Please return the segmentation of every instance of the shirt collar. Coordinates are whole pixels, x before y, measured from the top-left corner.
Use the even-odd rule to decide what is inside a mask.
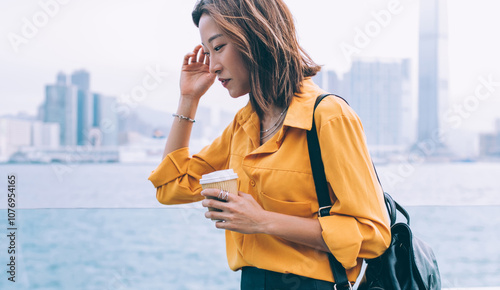
[[[296,93],[290,104],[286,117],[284,121],[284,126],[293,127],[301,129],[310,130],[312,126],[314,105],[317,97],[322,94],[327,93],[314,83],[311,78],[305,78],[300,89],[300,93]]]
[[[327,93],[314,83],[310,77],[304,79],[301,85],[300,92],[295,94],[291,102],[284,122],[284,126],[293,127],[308,130],[312,129],[313,111],[315,102],[317,97],[322,94]],[[239,112],[237,120],[243,126],[250,126],[260,128],[259,119],[256,113],[253,109],[250,102]]]

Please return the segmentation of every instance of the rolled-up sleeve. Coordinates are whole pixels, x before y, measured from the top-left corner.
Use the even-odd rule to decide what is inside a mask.
[[[167,155],[156,169],[150,175],[149,179],[155,187],[159,187],[168,183],[176,179],[181,176],[187,172],[187,166],[189,163],[189,149],[186,147],[177,150]]]
[[[388,217],[385,207],[382,189],[379,184],[368,152],[361,122],[356,114],[346,105],[333,100],[324,99],[325,105],[320,104],[315,115],[318,125],[318,134],[327,180],[330,186],[333,205],[329,216],[319,218],[322,229],[323,238],[330,250],[340,263],[347,269],[357,266],[357,258],[374,258],[382,254],[389,246],[391,237]],[[334,115],[321,113],[322,109],[328,106],[333,106],[341,113]]]
[[[217,170],[226,169],[228,164],[229,148],[230,148],[232,124],[224,130],[223,134],[219,137],[211,144],[202,149],[199,153],[190,157],[188,148],[181,148],[170,153],[165,157],[157,168],[153,170],[149,178],[152,183],[157,189],[156,197],[159,202],[163,204],[178,204],[195,202],[204,199],[200,194],[202,188],[199,183],[199,180],[203,174],[209,173]]]

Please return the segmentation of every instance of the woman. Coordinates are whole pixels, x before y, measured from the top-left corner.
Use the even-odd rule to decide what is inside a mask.
[[[350,107],[339,98],[329,97],[322,101],[314,115],[321,147],[330,153],[323,158],[333,204],[330,216],[318,217],[318,205],[307,148],[306,133],[312,126],[314,104],[317,96],[325,92],[310,80],[320,69],[298,45],[292,16],[282,0],[201,0],[196,5],[192,14],[195,25],[199,28],[202,43],[184,57],[180,83],[181,95],[177,112],[167,140],[163,161],[149,178],[157,189],[157,199],[163,204],[175,204],[202,201],[202,206],[218,208],[222,212],[206,211],[206,218],[214,219],[217,228],[226,230],[226,243],[228,263],[232,270],[242,270],[242,289],[321,289],[332,289],[334,280],[326,253],[331,252],[346,269],[350,281],[355,281],[360,271],[362,258],[375,258],[382,254],[390,243],[390,231],[382,194],[367,150],[360,120]],[[228,91],[231,97],[236,98],[249,94],[250,102],[237,113],[233,121],[213,143],[191,157],[188,150],[190,136],[199,100],[217,78]],[[227,194],[227,202],[204,198],[220,196],[219,190],[207,189],[202,191],[199,180],[204,173],[232,168],[239,176],[239,194]]]

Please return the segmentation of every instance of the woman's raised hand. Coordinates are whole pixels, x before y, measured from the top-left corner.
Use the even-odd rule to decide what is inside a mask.
[[[210,73],[209,68],[210,61],[208,56],[204,52],[202,45],[197,45],[192,52],[185,55],[181,73],[180,84],[181,96],[187,98],[197,100],[202,97],[214,82],[216,75],[212,73]]]

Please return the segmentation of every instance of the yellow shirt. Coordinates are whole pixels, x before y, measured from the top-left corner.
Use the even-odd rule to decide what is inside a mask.
[[[289,107],[282,129],[261,146],[260,141],[260,122],[258,116],[249,104],[238,112],[233,121],[213,143],[191,157],[187,147],[168,154],[149,178],[157,190],[157,200],[164,204],[176,204],[193,202],[201,200],[199,179],[204,174],[217,170],[232,168],[239,176],[239,190],[251,194],[265,210],[316,219],[319,208],[309,159],[306,133],[312,126],[314,104],[317,96],[324,92],[307,77],[302,84],[302,92],[295,95]],[[322,101],[316,110],[315,118],[327,180],[335,194],[330,191],[333,204],[330,217],[319,217],[323,239],[339,262],[347,269],[349,280],[354,281],[359,273],[362,258],[373,258],[382,254],[390,243],[390,228],[381,190],[370,159],[361,123],[354,111],[343,100],[330,95]],[[251,266],[283,273],[290,273],[333,282],[333,277],[326,253],[267,234],[242,234],[226,230],[226,245],[228,262],[231,269],[237,270],[244,266]]]

